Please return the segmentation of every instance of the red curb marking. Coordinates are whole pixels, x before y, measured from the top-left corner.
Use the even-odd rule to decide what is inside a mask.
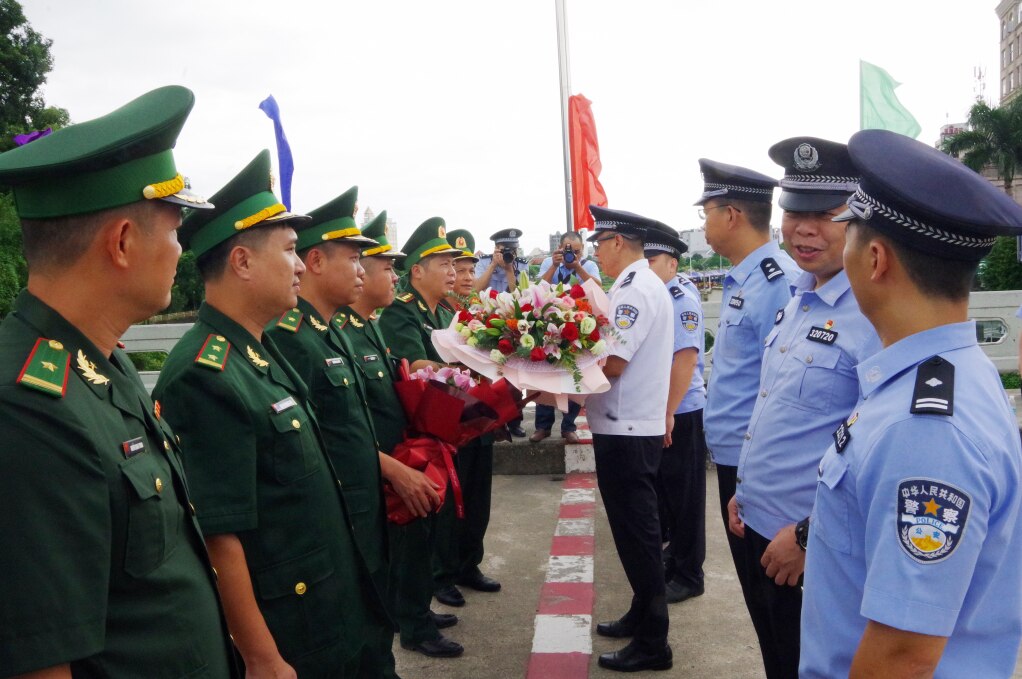
[[[594,536],[555,536],[552,541],[552,544],[550,552],[551,556],[589,556],[594,554]]]
[[[595,503],[576,503],[572,504],[561,504],[559,518],[564,519],[569,519],[592,518],[595,513]]]
[[[568,489],[591,488],[596,488],[596,479],[594,473],[572,473],[567,475],[562,488]]]
[[[583,653],[536,653],[531,656],[526,676],[529,679],[575,679],[588,677],[588,672],[590,655]]]
[[[592,583],[556,583],[546,582],[542,588],[538,614],[587,615],[592,613],[594,602],[594,589]]]

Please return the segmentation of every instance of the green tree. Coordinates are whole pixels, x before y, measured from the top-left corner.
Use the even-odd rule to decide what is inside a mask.
[[[204,297],[204,286],[195,261],[194,253],[186,250],[179,261],[173,287],[171,304],[166,311],[168,313],[184,311],[193,311],[198,309]]]
[[[13,135],[47,127],[60,127],[69,124],[69,115],[65,109],[47,107],[39,91],[53,65],[50,49],[53,41],[45,38],[32,28],[25,16],[21,6],[16,0],[0,0],[0,151],[8,150],[14,146]]]
[[[1022,163],[1022,98],[1017,98],[1003,107],[992,108],[982,101],[977,101],[970,110],[968,117],[969,129],[946,138],[942,145],[942,150],[960,159],[966,165],[978,173],[988,166],[994,167],[1004,183],[1004,190],[1010,197],[1016,171]]]
[[[996,242],[991,252],[983,261],[979,269],[979,277],[982,288],[989,291],[998,290],[1013,290],[1022,289],[1022,267],[1017,260],[1016,249],[1017,245],[1015,237],[998,237]]]

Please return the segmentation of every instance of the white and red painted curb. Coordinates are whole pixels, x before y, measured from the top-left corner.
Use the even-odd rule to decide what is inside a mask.
[[[557,525],[552,541],[546,579],[541,591],[531,654],[525,679],[587,679],[592,648],[591,631],[594,600],[594,536],[596,501],[596,479],[594,473],[573,473],[567,475],[564,484]]]
[[[595,473],[595,457],[592,444],[592,434],[588,426],[585,416],[584,408],[576,419],[577,435],[579,440],[579,444],[565,444],[565,473]]]

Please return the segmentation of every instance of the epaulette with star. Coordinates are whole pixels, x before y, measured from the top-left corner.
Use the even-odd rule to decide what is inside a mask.
[[[294,308],[285,312],[279,319],[276,325],[278,327],[293,333],[297,332],[301,324],[303,317],[303,315],[298,308]]]
[[[70,354],[59,341],[39,337],[18,376],[17,383],[29,388],[60,398],[66,394],[67,383],[70,372]]]
[[[223,335],[210,334],[195,358],[195,363],[213,370],[224,371],[226,364],[231,347],[230,344]]]
[[[406,293],[399,295],[395,298],[398,300],[405,303],[408,303],[414,300],[415,298],[414,294],[410,293]]]

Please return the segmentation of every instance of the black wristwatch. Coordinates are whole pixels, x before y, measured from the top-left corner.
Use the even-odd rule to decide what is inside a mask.
[[[810,520],[809,516],[795,524],[795,541],[802,551],[806,551],[809,535]]]

